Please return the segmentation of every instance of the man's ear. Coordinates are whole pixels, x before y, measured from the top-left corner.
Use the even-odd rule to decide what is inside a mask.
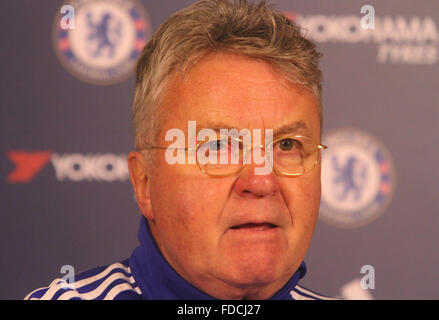
[[[154,221],[154,216],[152,212],[150,199],[149,180],[150,165],[149,164],[141,153],[136,151],[131,151],[128,156],[128,167],[130,175],[130,179],[135,193],[138,206],[143,215],[149,220]]]

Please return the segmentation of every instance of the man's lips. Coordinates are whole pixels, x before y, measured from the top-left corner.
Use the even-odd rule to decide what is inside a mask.
[[[237,225],[231,227],[231,229],[236,230],[247,230],[262,231],[272,229],[277,227],[277,226],[271,223],[268,223],[264,222],[262,223],[245,223]]]

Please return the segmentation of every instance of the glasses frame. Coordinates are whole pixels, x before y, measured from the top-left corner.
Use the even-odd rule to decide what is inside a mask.
[[[293,136],[283,136],[278,138],[274,140],[266,147],[263,145],[253,145],[248,147],[243,150],[244,156],[245,158],[248,151],[252,151],[254,148],[258,147],[264,150],[268,147],[268,149],[277,142],[283,139],[292,138],[292,139],[299,138],[303,138],[311,140],[316,146],[316,149],[312,152],[323,150],[328,148],[327,146],[322,144],[318,144],[311,138],[306,136],[300,135]],[[293,174],[281,171],[275,168],[273,163],[273,171],[279,175],[295,177],[300,176],[306,173],[311,171],[321,159],[320,152],[317,158],[312,165],[308,171],[301,173]],[[211,174],[207,173],[205,169],[201,165],[198,160],[198,157],[196,157],[196,162],[201,172],[209,176],[214,177],[226,177],[234,175],[239,174],[248,163],[242,162],[241,167],[238,171],[229,174],[223,175],[219,175]],[[207,141],[202,141],[198,142],[195,148],[188,148],[190,147],[182,148],[172,148],[176,150],[195,151],[196,155],[200,146],[208,142],[211,142],[211,140]],[[167,149],[170,147],[154,146],[150,145],[136,150],[138,151],[150,149]],[[230,136],[230,138],[243,142],[243,139],[235,137]]]

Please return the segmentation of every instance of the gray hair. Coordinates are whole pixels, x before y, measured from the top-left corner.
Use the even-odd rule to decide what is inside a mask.
[[[141,149],[146,142],[154,143],[160,133],[161,125],[166,115],[166,110],[160,110],[163,91],[173,75],[179,74],[183,75],[202,58],[208,54],[217,51],[227,52],[265,61],[290,81],[312,92],[318,100],[320,120],[322,124],[321,89],[322,75],[318,65],[321,55],[314,44],[301,35],[301,29],[281,13],[268,6],[264,0],[257,3],[250,3],[246,0],[201,0],[174,14],[163,23],[142,51],[136,66],[136,85],[132,110],[132,117],[136,148]]]

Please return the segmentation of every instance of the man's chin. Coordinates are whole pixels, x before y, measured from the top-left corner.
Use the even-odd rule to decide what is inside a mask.
[[[295,257],[290,254],[294,251],[289,248],[284,234],[279,231],[265,235],[254,235],[252,234],[244,236],[238,233],[232,234],[228,234],[223,238],[222,247],[222,252],[216,257],[222,257],[217,262],[217,269],[222,275],[224,280],[235,287],[248,288],[266,286],[277,283],[289,278],[294,272],[292,264],[296,261]]]
[[[271,257],[268,259],[247,259],[243,258],[238,261],[230,261],[223,265],[226,281],[230,284],[237,287],[248,288],[264,286],[268,285],[277,281],[286,273],[286,267],[282,266],[280,260]]]

